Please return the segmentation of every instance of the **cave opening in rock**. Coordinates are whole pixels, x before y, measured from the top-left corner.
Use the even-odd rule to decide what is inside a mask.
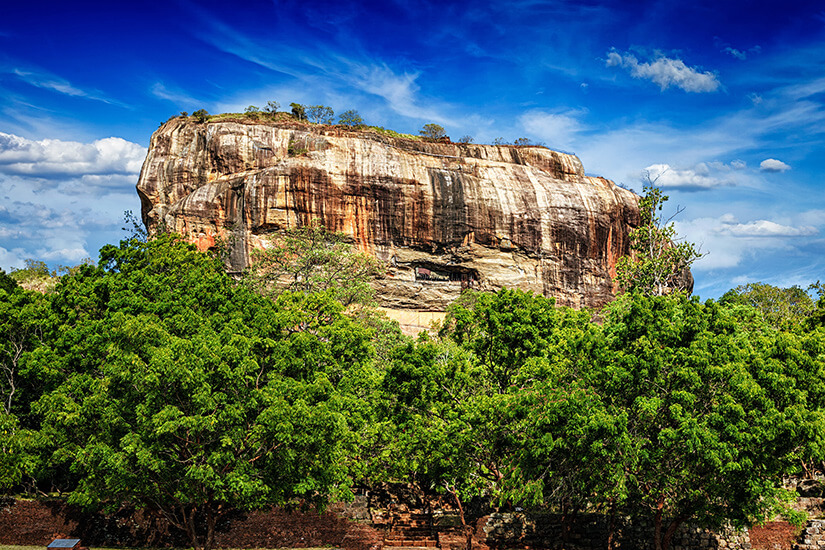
[[[476,270],[461,266],[449,265],[442,265],[430,263],[422,263],[414,265],[414,268],[416,281],[423,281],[447,283],[450,282],[460,282],[463,288],[473,288],[479,280],[479,275]]]

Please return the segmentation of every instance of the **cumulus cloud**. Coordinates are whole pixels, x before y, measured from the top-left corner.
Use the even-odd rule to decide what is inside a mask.
[[[791,166],[777,159],[770,158],[763,160],[760,164],[760,170],[764,172],[784,172],[791,169]]]
[[[779,250],[793,250],[796,246],[795,242],[818,234],[818,230],[812,226],[794,226],[763,219],[741,222],[732,214],[728,213],[715,218],[707,217],[675,222],[677,233],[684,236],[688,241],[699,243],[708,254],[697,261],[692,268],[696,271],[704,271],[737,267],[744,259]]]
[[[71,176],[119,174],[138,174],[147,151],[144,147],[117,137],[104,138],[90,143],[84,143],[51,139],[31,140],[12,134],[0,132],[0,173],[47,178]]]
[[[674,59],[660,55],[651,62],[640,62],[635,55],[630,53],[620,54],[616,49],[607,53],[606,67],[619,67],[625,69],[635,78],[649,80],[659,85],[661,90],[665,90],[672,86],[680,88],[687,92],[699,93],[716,91],[721,85],[716,75],[708,71],[702,72],[696,68],[687,66],[681,59]]]
[[[654,164],[645,168],[642,177],[643,184],[649,180],[661,188],[670,188],[691,191],[709,189],[717,187],[735,185],[736,181],[732,172],[743,169],[746,165],[743,161],[734,161],[729,164],[718,162],[699,163],[691,168],[680,169],[674,168],[667,164]]]

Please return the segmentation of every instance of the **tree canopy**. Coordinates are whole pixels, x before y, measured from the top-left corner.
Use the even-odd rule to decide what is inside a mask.
[[[158,509],[174,525],[187,532],[195,549],[211,547],[217,520],[233,508],[248,509],[298,498],[306,502],[320,502],[349,493],[348,459],[355,441],[356,421],[343,412],[348,400],[341,387],[356,387],[349,379],[370,358],[369,331],[341,314],[343,307],[324,293],[310,297],[284,293],[276,303],[232,282],[220,261],[203,254],[173,236],[164,235],[145,243],[134,240],[103,248],[99,268],[88,267],[62,280],[51,303],[60,323],[59,336],[39,351],[36,368],[53,380],[54,389],[43,394],[35,407],[55,448],[54,462],[67,461],[80,479],[69,500],[81,504],[133,502]]]
[[[688,270],[692,263],[702,256],[698,248],[692,243],[678,239],[672,218],[665,219],[661,214],[664,204],[669,199],[655,184],[655,180],[648,179],[649,184],[644,187],[645,195],[639,200],[640,225],[629,233],[631,254],[620,259],[617,265],[617,281],[622,289],[629,292],[640,292],[647,295],[662,295],[675,291],[688,291],[692,289],[692,280],[689,276]]]
[[[666,277],[650,278],[598,313],[555,306],[554,300],[517,290],[463,293],[435,334],[402,339],[396,326],[372,312],[371,278],[381,275],[381,264],[360,252],[343,236],[312,225],[277,234],[239,282],[228,276],[222,261],[167,233],[146,241],[140,234],[102,249],[98,266],[86,263],[68,271],[48,294],[28,291],[0,271],[0,487],[11,489],[28,482],[69,490],[71,503],[112,508],[126,501],[157,510],[188,535],[194,548],[211,548],[218,520],[229,512],[276,504],[322,504],[349,495],[352,485],[398,480],[442,493],[456,504],[468,538],[472,532],[467,505],[475,497],[500,507],[526,506],[560,511],[566,516],[582,511],[650,519],[654,548],[667,550],[679,525],[746,525],[763,520],[785,507],[782,476],[825,468],[825,297],[816,302],[802,291],[755,284],[735,289],[718,302],[657,291]]]

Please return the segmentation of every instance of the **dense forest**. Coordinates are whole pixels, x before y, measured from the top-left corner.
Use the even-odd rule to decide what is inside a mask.
[[[633,288],[598,313],[555,307],[553,300],[511,289],[492,293],[465,292],[436,332],[409,339],[372,307],[368,278],[380,274],[380,264],[352,251],[340,237],[307,227],[263,254],[240,280],[228,276],[219,254],[202,254],[178,235],[162,234],[150,240],[138,234],[101,250],[98,265],[86,264],[67,270],[46,293],[20,287],[21,272],[0,273],[0,391],[0,486],[10,493],[60,493],[80,505],[113,507],[125,502],[153,508],[189,535],[194,548],[210,548],[217,521],[229,511],[278,504],[320,505],[350,496],[353,488],[385,481],[413,483],[464,504],[479,496],[500,507],[541,507],[649,517],[655,526],[656,548],[667,549],[678,525],[746,525],[786,511],[792,494],[782,488],[782,477],[821,469],[825,455],[825,298],[816,302],[804,290],[755,285],[733,289],[717,302],[675,292],[659,296]]]

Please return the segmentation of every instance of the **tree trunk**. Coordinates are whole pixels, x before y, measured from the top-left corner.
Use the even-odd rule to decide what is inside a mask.
[[[464,510],[456,490],[448,488],[448,491],[452,494],[457,506],[459,513],[460,520],[464,531],[466,539],[466,546],[467,550],[472,550],[472,528],[467,525]]]
[[[215,536],[215,528],[217,520],[217,515],[213,511],[211,506],[209,506],[206,511],[207,533],[206,537],[205,550],[210,550],[214,548]]]
[[[616,501],[614,498],[611,502],[608,524],[607,550],[614,550],[615,544],[615,530],[616,524],[617,506]]]
[[[657,510],[655,515],[654,524],[654,528],[655,550],[665,550],[662,546],[662,517],[664,505],[664,500],[661,498],[657,504]]]
[[[205,550],[199,539],[197,529],[195,518],[196,512],[196,508],[193,507],[187,515],[185,508],[183,512],[186,522],[185,524],[187,533],[193,546],[193,550]]]

